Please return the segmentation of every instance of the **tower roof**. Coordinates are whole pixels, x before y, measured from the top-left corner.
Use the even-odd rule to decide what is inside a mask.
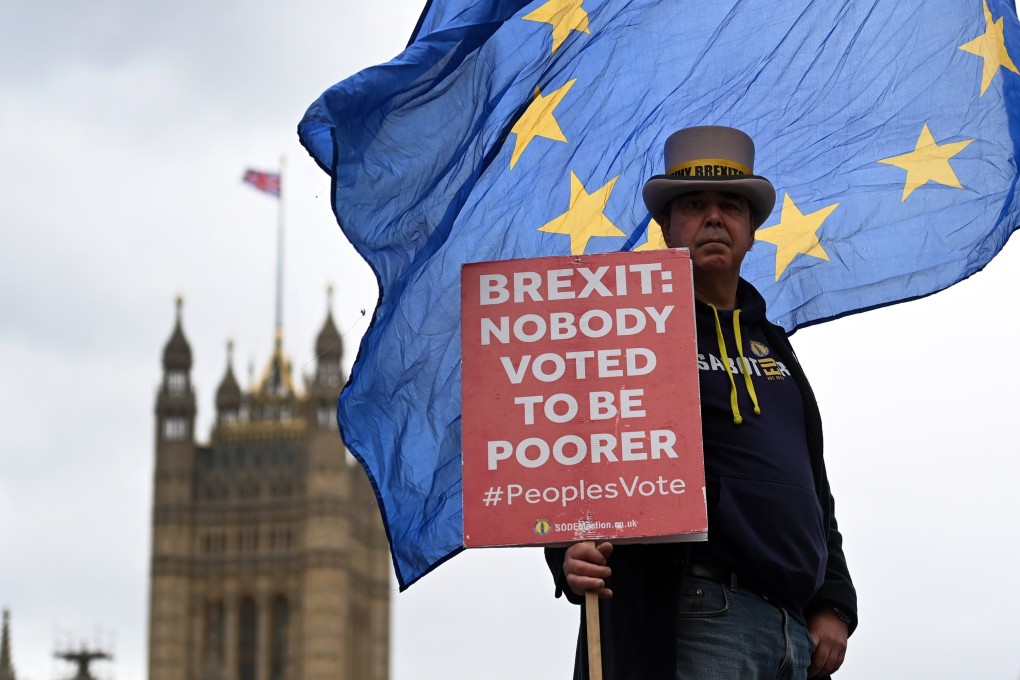
[[[321,360],[323,358],[341,358],[343,351],[341,336],[336,327],[331,313],[333,288],[331,284],[327,289],[327,316],[323,326],[318,335],[315,347],[316,356]]]
[[[228,410],[237,409],[241,403],[241,391],[232,369],[233,342],[228,340],[227,347],[227,363],[226,372],[217,390],[216,397],[216,405],[218,410]]]
[[[176,320],[174,329],[164,349],[163,356],[163,366],[165,370],[177,369],[182,370],[190,370],[192,363],[192,355],[190,346],[184,334],[181,321],[182,315],[183,298],[179,295],[176,300]]]

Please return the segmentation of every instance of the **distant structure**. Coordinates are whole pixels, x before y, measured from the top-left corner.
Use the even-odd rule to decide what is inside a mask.
[[[387,544],[373,492],[363,471],[345,452],[335,424],[336,402],[343,382],[341,338],[332,319],[330,290],[326,319],[315,344],[315,370],[305,378],[303,392],[294,383],[278,319],[273,353],[259,382],[243,392],[232,369],[232,348],[228,343],[226,371],[215,396],[216,416],[208,444],[195,443],[196,400],[190,379],[192,353],[182,327],[182,302],[178,300],[175,326],[162,355],[163,376],[156,400],[155,462],[150,593],[149,680],[384,680],[388,679],[390,565]]]
[[[83,644],[77,649],[71,649],[57,650],[54,655],[57,658],[76,664],[77,668],[76,674],[67,680],[96,680],[91,671],[91,663],[98,660],[112,660],[112,655],[105,651],[98,649],[90,649]]]
[[[0,632],[0,680],[16,680],[15,671],[12,662],[10,643],[9,617],[9,610],[4,609],[2,615],[2,632]]]

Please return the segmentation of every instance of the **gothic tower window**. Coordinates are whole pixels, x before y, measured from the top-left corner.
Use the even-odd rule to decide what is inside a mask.
[[[331,387],[339,387],[341,380],[341,367],[339,359],[333,360],[323,360],[318,364],[319,380],[320,384]]]
[[[238,551],[244,554],[250,554],[258,551],[258,534],[257,530],[244,530],[239,534],[238,541]]]
[[[351,650],[364,649],[370,629],[370,623],[365,605],[359,602],[352,602],[350,606],[347,633],[347,648]],[[349,660],[350,677],[355,678],[370,677],[367,655],[361,654],[354,654]]]
[[[185,394],[187,387],[187,376],[185,371],[179,370],[170,370],[167,375],[167,388],[170,394],[175,396]]]
[[[189,435],[188,430],[188,422],[187,418],[179,416],[167,416],[164,421],[164,438],[171,441],[182,441],[187,439]]]
[[[327,429],[337,429],[337,404],[334,402],[320,402],[316,411],[317,415],[318,426]]]
[[[204,645],[206,668],[211,671],[218,671],[222,666],[224,655],[224,649],[225,633],[224,628],[225,620],[223,603],[220,599],[206,603],[205,620]],[[211,677],[216,677],[219,673],[208,673]]]
[[[255,680],[257,664],[257,610],[255,600],[249,596],[243,598],[240,604],[239,628],[238,669],[238,680]]]
[[[287,668],[289,624],[289,605],[285,596],[277,595],[272,601],[271,630],[270,680],[284,680],[288,677]]]

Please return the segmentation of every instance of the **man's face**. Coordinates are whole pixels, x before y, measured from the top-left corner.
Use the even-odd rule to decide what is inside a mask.
[[[738,276],[741,262],[753,243],[749,202],[742,196],[734,193],[717,191],[703,191],[680,195],[672,201],[662,225],[663,236],[668,247],[685,247],[690,250],[692,263],[695,273],[714,275]]]

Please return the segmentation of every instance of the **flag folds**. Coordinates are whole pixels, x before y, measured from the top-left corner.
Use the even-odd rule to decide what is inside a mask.
[[[1016,196],[1020,36],[1014,6],[1002,0],[836,0],[778,3],[768,0],[668,3],[651,0],[435,0],[428,5],[409,47],[390,63],[365,70],[327,90],[308,110],[298,129],[302,143],[333,179],[335,214],[345,234],[375,270],[382,296],[337,409],[344,440],[371,476],[386,524],[401,589],[461,549],[459,273],[463,262],[659,247],[662,239],[639,198],[644,179],[662,172],[662,143],[671,132],[686,125],[719,124],[742,128],[757,142],[756,172],[771,179],[778,191],[776,210],[759,230],[742,272],[767,298],[771,319],[790,329],[938,291],[977,272],[1000,250],[1018,223]]]
[[[266,172],[249,169],[245,171],[242,181],[265,193],[278,197],[281,195],[281,175],[278,173]]]

